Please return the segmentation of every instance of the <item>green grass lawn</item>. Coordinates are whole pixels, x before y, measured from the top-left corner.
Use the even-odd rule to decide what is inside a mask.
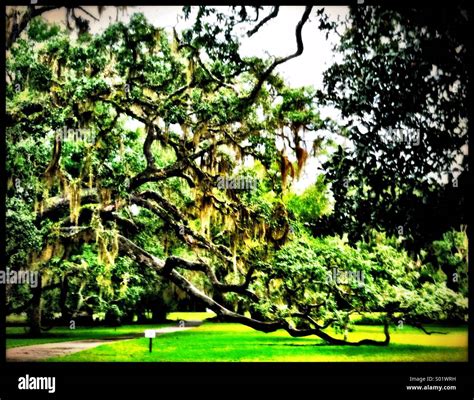
[[[212,312],[172,312],[167,314],[167,319],[169,320],[176,321],[180,320],[195,321],[203,321],[207,319],[212,318],[216,316],[216,314]]]
[[[190,330],[162,335],[154,339],[153,353],[148,353],[148,339],[142,338],[132,339],[103,345],[71,355],[49,359],[46,361],[69,361],[90,362],[94,361],[115,362],[150,362],[169,361],[176,362],[225,361],[278,361],[283,362],[306,361],[310,362],[319,361],[329,362],[338,361],[375,361],[379,362],[408,361],[438,362],[449,361],[467,361],[467,327],[451,327],[427,326],[427,328],[448,332],[447,335],[426,335],[421,331],[411,327],[405,327],[400,330],[392,329],[391,344],[387,347],[362,346],[356,347],[328,345],[317,337],[293,338],[283,331],[265,334],[237,324],[206,323],[201,326]],[[349,334],[350,341],[364,338],[383,339],[382,327],[378,326],[358,326],[357,331]]]

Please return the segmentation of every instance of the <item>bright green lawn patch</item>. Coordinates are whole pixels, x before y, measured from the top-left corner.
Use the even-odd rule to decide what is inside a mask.
[[[180,320],[195,321],[202,321],[206,319],[215,317],[216,315],[215,313],[211,312],[173,312],[167,314],[167,319],[170,320],[176,321]]]
[[[9,348],[39,344],[60,342],[76,340],[91,339],[99,339],[114,338],[122,336],[139,335],[143,335],[144,329],[156,329],[167,325],[126,325],[115,328],[107,327],[78,327],[75,329],[70,329],[66,327],[57,327],[43,333],[42,337],[38,338],[30,338],[25,332],[24,327],[6,327],[6,347]]]
[[[449,335],[426,335],[421,331],[411,327],[405,327],[401,330],[393,330],[391,336],[391,344],[387,347],[364,346],[356,347],[328,345],[317,337],[293,338],[283,331],[266,334],[238,324],[228,324],[208,323],[190,330],[162,335],[154,339],[153,353],[148,353],[148,339],[140,338],[108,344],[67,356],[50,359],[46,361],[79,361],[83,362],[100,361],[110,362],[115,361],[135,362],[162,361],[184,362],[217,361],[278,361],[282,362],[305,361],[365,361],[391,361],[416,361],[420,362],[467,361],[467,327],[451,327],[447,328],[430,326],[426,328],[449,332]],[[378,326],[360,326],[357,332],[350,333],[349,340],[355,340],[366,338],[383,338],[382,328]]]

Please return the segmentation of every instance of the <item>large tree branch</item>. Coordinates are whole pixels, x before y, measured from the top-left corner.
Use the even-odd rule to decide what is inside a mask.
[[[405,322],[409,325],[410,325],[422,331],[426,334],[428,335],[437,334],[447,334],[447,332],[435,331],[429,331],[425,328],[423,326],[420,322],[414,321],[411,319],[407,319]]]
[[[254,329],[267,333],[273,332],[282,329],[286,331],[293,337],[301,337],[315,335],[332,344],[356,346],[365,345],[385,346],[389,344],[390,340],[388,320],[384,324],[384,330],[385,338],[383,341],[379,341],[368,339],[364,339],[357,342],[351,342],[344,340],[335,338],[318,328],[306,329],[296,329],[292,327],[285,320],[275,321],[261,321],[238,314],[227,309],[208,296],[203,293],[199,290],[190,282],[175,270],[172,270],[168,275],[169,279],[188,294],[198,299],[222,318],[224,321],[241,323]]]
[[[192,247],[195,246],[208,250],[229,264],[233,263],[230,258],[231,254],[230,250],[221,245],[217,246],[208,240],[203,236],[194,231],[185,223],[186,219],[180,212],[176,213],[177,210],[169,203],[156,193],[151,192],[144,192],[158,204],[155,205],[145,198],[134,196],[131,199],[132,202],[151,211],[165,221],[169,226],[173,228],[176,234],[183,239],[186,243]]]
[[[318,329],[325,329],[329,327],[332,323],[336,321],[335,319],[330,319],[323,324],[324,325],[319,325],[311,316],[305,313],[292,313],[291,316],[307,320],[309,322]]]
[[[260,28],[271,19],[276,18],[279,12],[279,6],[274,6],[272,11],[257,24],[254,28],[247,32],[248,37],[250,37],[257,33]]]
[[[47,12],[62,7],[60,6],[45,6],[41,7],[37,6],[28,6],[27,10],[21,16],[20,21],[16,21],[21,12],[17,9],[13,9],[9,15],[7,15],[7,31],[6,46],[7,52],[26,28],[29,22],[34,18]]]
[[[67,197],[58,196],[57,197],[53,197],[46,200],[46,207],[44,208],[42,213],[37,215],[37,220],[42,219],[48,218],[52,218],[58,215],[61,215],[69,210],[70,205],[70,201]],[[81,203],[82,205],[90,203],[97,203],[98,201],[97,191],[94,189],[86,190],[81,193]]]
[[[108,98],[106,98],[102,96],[103,97],[99,97],[99,99],[108,104],[110,104],[116,108],[119,112],[128,116],[146,125],[147,125],[148,121],[143,117],[137,114],[130,110],[130,105],[126,105],[126,106],[120,104],[116,101],[112,99]]]
[[[186,180],[191,187],[194,187],[194,183],[190,177],[184,173],[186,167],[184,159],[166,167],[160,169],[152,168],[147,168],[142,172],[137,175],[131,180],[130,187],[131,191],[136,189],[142,185],[148,182],[156,182],[161,181],[167,179],[171,177],[180,177]]]
[[[258,303],[259,299],[258,296],[248,289],[255,268],[250,268],[246,276],[244,283],[240,285],[232,284],[224,284],[218,280],[213,269],[208,264],[189,261],[176,257],[172,256],[167,258],[164,270],[164,275],[175,268],[180,268],[188,270],[203,272],[210,280],[214,289],[222,293],[228,292],[232,292],[246,296]]]
[[[132,259],[138,263],[146,266],[162,275],[165,264],[164,261],[154,256],[140,247],[138,246],[128,239],[121,235],[118,236],[120,249]]]
[[[356,346],[365,345],[385,346],[389,344],[390,340],[388,318],[385,319],[384,326],[385,340],[379,341],[368,339],[364,339],[357,342],[350,342],[345,340],[334,338],[319,328],[301,329],[296,329],[290,326],[288,322],[284,320],[280,320],[262,321],[233,312],[229,310],[201,291],[175,269],[189,267],[201,269],[205,269],[205,267],[196,263],[190,263],[176,257],[173,257],[166,261],[161,260],[143,249],[124,236],[118,235],[119,246],[121,253],[126,255],[141,265],[149,268],[161,276],[168,279],[188,294],[204,304],[210,309],[220,316],[224,321],[241,323],[254,329],[267,333],[276,331],[282,329],[286,331],[293,337],[301,337],[315,335],[332,344]],[[70,239],[75,235],[82,234],[81,229],[77,232],[71,234],[67,237]]]
[[[136,261],[150,267],[160,275],[168,279],[188,294],[201,302],[221,317],[224,321],[241,323],[254,329],[267,333],[276,331],[282,329],[286,331],[293,337],[302,337],[311,335],[315,335],[332,344],[347,345],[353,346],[368,345],[385,346],[389,344],[390,340],[388,319],[385,320],[384,327],[385,340],[381,341],[366,339],[356,342],[351,342],[344,340],[335,338],[318,328],[304,329],[296,329],[290,326],[287,321],[283,320],[271,321],[260,321],[231,311],[214,300],[195,287],[192,283],[179,273],[176,269],[183,265],[185,267],[183,260],[176,258],[169,262],[165,262],[155,257],[122,236],[118,236],[121,249],[129,256]],[[204,268],[201,266],[196,266],[196,268]]]
[[[214,75],[204,64],[199,56],[199,50],[195,47],[188,43],[183,43],[178,47],[178,51],[183,48],[187,48],[191,50],[191,57],[195,57],[197,59],[198,63],[210,78],[210,79],[207,83],[212,81],[217,83],[219,88],[223,86],[231,89],[235,91],[235,88],[230,84],[222,80]],[[186,86],[192,87],[194,82],[194,76],[193,81]],[[173,92],[172,96],[176,95]],[[242,71],[238,71],[239,74]],[[179,90],[181,91],[181,87]],[[186,89],[186,87],[183,88]]]
[[[260,91],[264,83],[275,69],[279,65],[299,56],[303,53],[304,47],[302,37],[302,29],[304,25],[307,21],[312,10],[312,6],[306,6],[305,10],[301,19],[298,23],[296,29],[295,33],[297,45],[297,50],[292,54],[285,57],[281,57],[276,59],[263,73],[258,80],[252,91],[249,95],[244,101],[244,105],[248,106],[253,103],[253,102]]]

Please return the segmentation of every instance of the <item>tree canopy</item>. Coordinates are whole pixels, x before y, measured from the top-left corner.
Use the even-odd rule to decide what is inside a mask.
[[[468,72],[471,68],[468,57],[468,16],[466,11],[458,7],[438,9],[387,9],[380,7],[352,7],[350,13],[350,22],[342,34],[337,50],[342,56],[342,61],[334,64],[325,73],[325,91],[321,95],[324,102],[335,105],[345,119],[343,134],[353,143],[353,148],[341,146],[327,164],[327,178],[332,184],[335,200],[335,210],[327,222],[330,231],[348,231],[354,240],[365,236],[372,226],[382,228],[388,232],[405,236],[407,244],[415,253],[427,246],[451,227],[465,224],[465,199],[467,183]],[[340,31],[343,26],[329,26],[328,32]]]

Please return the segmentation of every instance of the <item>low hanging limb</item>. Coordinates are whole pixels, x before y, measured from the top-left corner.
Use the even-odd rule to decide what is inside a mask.
[[[210,309],[220,316],[225,322],[236,322],[250,327],[256,330],[268,333],[282,329],[286,331],[293,337],[303,337],[313,335],[317,336],[331,344],[340,345],[358,346],[363,345],[387,346],[390,341],[388,318],[384,322],[384,330],[385,338],[382,342],[370,339],[364,339],[357,342],[350,342],[345,340],[334,338],[319,328],[301,329],[297,329],[290,326],[288,322],[283,320],[275,321],[261,321],[251,318],[242,315],[231,311],[221,305],[200,291],[185,278],[174,269],[168,275],[169,279],[188,294],[202,301]]]
[[[200,301],[217,314],[226,322],[236,322],[250,327],[256,330],[268,333],[282,329],[289,333],[292,337],[301,337],[313,335],[317,336],[331,344],[340,345],[358,346],[363,345],[386,346],[390,343],[389,326],[389,319],[384,320],[384,329],[385,339],[382,341],[368,339],[364,339],[357,342],[350,342],[345,340],[334,338],[319,328],[297,329],[290,326],[288,322],[284,320],[270,321],[262,321],[247,317],[229,310],[202,292],[176,270],[176,268],[188,268],[192,267],[199,270],[207,269],[201,264],[188,262],[177,257],[168,258],[166,262],[161,260],[142,249],[126,238],[121,235],[118,236],[121,251],[134,260],[151,268],[160,275],[168,279],[189,295]],[[213,285],[214,289],[219,290],[218,285]]]
[[[409,320],[405,320],[406,324],[414,327],[423,331],[423,332],[428,335],[437,334],[447,335],[447,332],[435,331],[429,331],[425,328],[423,327],[421,323],[415,321]]]
[[[358,346],[363,345],[386,346],[390,343],[389,326],[389,317],[384,320],[384,331],[385,339],[381,341],[369,339],[364,339],[357,342],[352,342],[335,338],[323,331],[324,326],[305,329],[297,329],[289,325],[288,321],[282,320],[262,321],[239,314],[229,310],[201,291],[177,271],[176,268],[190,269],[204,272],[211,275],[211,282],[214,289],[221,292],[233,292],[253,298],[254,294],[247,289],[254,271],[249,271],[243,285],[226,285],[212,278],[210,267],[201,263],[190,262],[177,257],[169,257],[165,262],[143,249],[122,235],[118,235],[119,247],[121,253],[136,261],[139,265],[144,266],[154,271],[159,275],[168,279],[189,295],[200,301],[222,318],[223,321],[240,323],[262,332],[268,333],[283,329],[293,337],[303,337],[313,335],[317,336],[331,344],[340,345]],[[81,236],[84,230],[91,230],[84,228],[66,235],[65,239],[71,240],[75,236]],[[86,241],[91,239],[92,235],[82,237]]]
[[[184,221],[185,219],[180,213],[176,214],[172,211],[174,206],[170,204],[166,205],[167,201],[160,201],[161,196],[156,194],[152,196],[144,196],[145,198],[138,196],[132,196],[131,201],[136,204],[151,211],[161,218],[173,228],[178,236],[182,238],[189,246],[196,246],[211,251],[228,264],[232,264],[232,260],[230,259],[231,253],[229,249],[222,245],[216,245],[197,232],[194,232],[188,225],[182,225],[180,221]],[[152,198],[156,203],[156,205],[147,200],[146,197]],[[151,192],[144,193],[150,194]]]

